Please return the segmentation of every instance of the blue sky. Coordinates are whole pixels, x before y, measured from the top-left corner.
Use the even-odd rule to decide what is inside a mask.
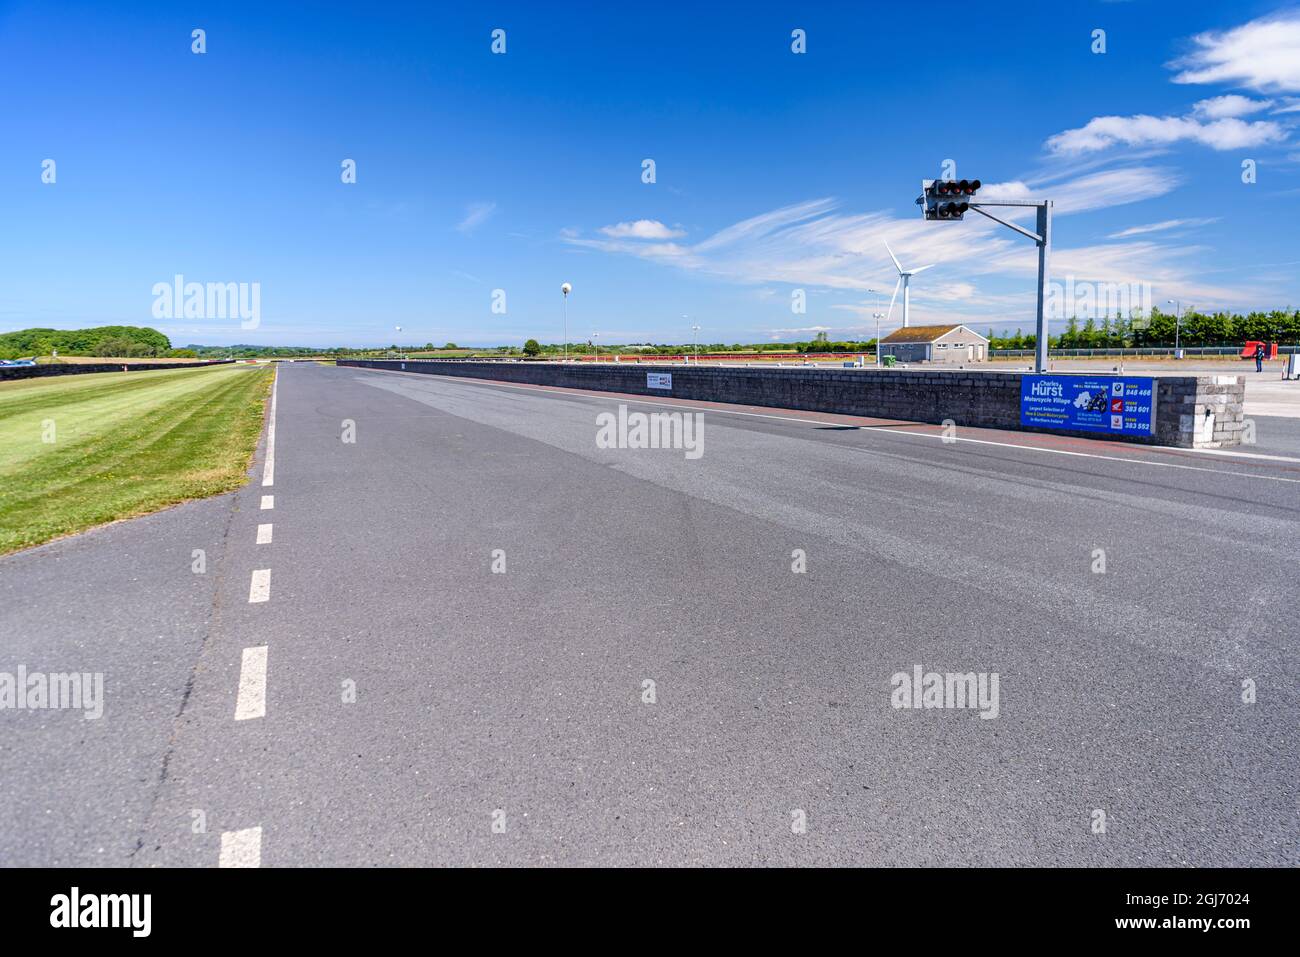
[[[571,281],[570,334],[575,341],[687,341],[696,322],[704,342],[874,335],[875,289],[887,305],[896,280],[884,240],[907,266],[938,263],[914,281],[912,322],[962,321],[996,329],[1033,328],[1035,250],[1030,242],[975,216],[957,224],[922,223],[913,202],[922,177],[935,177],[946,158],[1002,196],[1055,200],[1055,278],[1146,285],[1154,301],[1240,309],[1300,306],[1300,8],[1273,3],[1127,2],[956,4],[356,4],[320,5],[147,3],[0,3],[0,217],[0,327],[153,324],[178,343],[383,344],[395,341],[491,344],[562,338],[560,282]],[[179,273],[189,282],[260,283],[260,326],[242,330],[237,319],[155,319],[153,286]],[[192,29],[206,30],[207,53],[191,53]],[[341,183],[342,160],[356,160],[357,183]],[[806,30],[807,53],[791,52],[793,29]],[[491,32],[506,30],[506,53],[493,55]],[[56,160],[56,182],[41,182],[43,160]],[[1257,182],[1242,183],[1242,161],[1255,161]],[[806,313],[791,311],[794,290],[806,291]],[[645,158],[655,160],[656,182],[641,182]],[[1106,52],[1092,53],[1095,29],[1105,30]],[[505,291],[505,314],[491,311],[496,289]]]

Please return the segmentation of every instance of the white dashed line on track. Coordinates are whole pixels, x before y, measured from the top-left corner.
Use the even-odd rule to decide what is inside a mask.
[[[260,868],[262,828],[259,826],[241,830],[223,832],[221,836],[221,847],[218,867],[223,868]]]
[[[238,695],[235,713],[235,721],[265,717],[266,711],[266,696],[267,646],[244,648],[242,656]]]
[[[258,524],[256,544],[268,544],[272,543],[272,531],[273,527],[271,523]]]
[[[274,509],[274,495],[263,495],[261,498],[261,503],[260,508],[264,510]]]
[[[266,453],[264,464],[264,473],[262,483],[262,487],[271,487],[274,482],[276,411],[278,384],[278,368],[277,368],[271,394]]]
[[[270,583],[271,569],[260,569],[252,571],[248,603],[259,603],[269,601],[270,593]]]

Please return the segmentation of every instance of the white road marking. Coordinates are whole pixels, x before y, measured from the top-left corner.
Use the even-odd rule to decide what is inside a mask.
[[[554,387],[539,387],[492,381],[472,381],[457,377],[454,382],[470,385],[511,388],[523,391],[560,394],[636,404],[644,404],[681,410],[771,419],[802,424],[844,426],[842,422],[696,406],[637,398],[605,395],[559,389]],[[1204,472],[1221,475],[1300,484],[1300,479],[1223,470],[1173,463],[1073,451],[1007,442],[950,436],[949,441],[988,445],[1069,456],[1083,457],[1132,464]],[[943,434],[936,432],[910,432],[897,427],[867,426],[854,426],[857,430],[943,440]],[[1213,453],[1228,450],[1176,449],[1181,452]],[[422,373],[397,373],[429,379],[430,375]],[[447,381],[447,378],[433,376],[435,380]],[[1237,453],[1252,456],[1256,453]],[[1154,447],[1142,446],[1142,450]]]
[[[252,572],[249,594],[248,603],[258,603],[269,601],[271,569],[259,569]]]
[[[987,445],[991,445],[1064,455],[1151,466],[1210,473],[1214,474],[1291,483],[1300,483],[1300,479],[1245,473],[1165,462],[1161,462],[1064,450],[975,439],[955,437],[956,441]],[[925,437],[925,433],[902,432],[893,433]],[[941,438],[940,434],[932,437]],[[865,452],[870,450],[860,449]]]
[[[1300,458],[1248,452],[1226,449],[1210,449],[1206,448],[1189,450],[1200,454],[1228,456],[1294,463],[1300,463]]]
[[[267,544],[272,543],[272,532],[273,526],[269,523],[265,523],[258,526],[256,544]]]
[[[261,503],[260,507],[264,510],[273,509],[274,505],[274,495],[263,495],[261,498]]]
[[[274,478],[275,456],[276,412],[278,385],[278,367],[277,367],[273,384],[270,406],[266,454],[264,464],[264,473],[262,483],[263,488],[273,486]]]
[[[266,694],[267,646],[257,646],[244,649],[242,654],[240,678],[235,714],[235,721],[264,717],[266,712]]]
[[[221,847],[218,867],[223,868],[233,868],[237,867],[254,868],[260,867],[262,828],[259,826],[241,830],[223,832],[221,836]]]

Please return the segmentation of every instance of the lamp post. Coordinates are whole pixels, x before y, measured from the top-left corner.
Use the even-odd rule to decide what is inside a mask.
[[[1182,310],[1180,301],[1175,299],[1168,299],[1167,304],[1176,304],[1176,322],[1175,345],[1175,359],[1181,359],[1180,340],[1180,331]]]
[[[599,362],[598,339],[598,333],[593,331],[591,334],[591,338],[594,351],[594,361]]]
[[[561,285],[561,289],[564,299],[564,360],[568,362],[568,339],[567,316],[567,297],[572,289],[571,283],[565,282]]]
[[[693,349],[695,357],[695,364],[698,365],[698,333],[701,328],[698,324],[692,324],[693,338]]]
[[[881,322],[883,315],[880,311],[880,291],[875,289],[866,289],[868,293],[874,295],[876,299],[875,308],[873,315],[877,323],[877,332],[875,350],[875,364],[878,368],[881,364],[880,357],[880,344]]]

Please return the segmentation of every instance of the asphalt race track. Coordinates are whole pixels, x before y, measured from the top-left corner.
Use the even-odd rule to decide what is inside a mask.
[[[106,701],[99,721],[67,709],[0,712],[0,862],[10,865],[466,865],[471,864],[1298,865],[1297,807],[1300,762],[1296,595],[1300,486],[1292,422],[1261,417],[1254,456],[1216,455],[966,429],[945,443],[938,428],[635,399],[299,363],[279,368],[272,485],[262,486],[267,436],[246,488],[0,559],[0,638],[8,670],[103,672]],[[703,411],[703,450],[597,448],[597,416],[623,404],[631,411]],[[998,675],[996,718],[973,708],[894,708],[891,675],[915,669]]]

